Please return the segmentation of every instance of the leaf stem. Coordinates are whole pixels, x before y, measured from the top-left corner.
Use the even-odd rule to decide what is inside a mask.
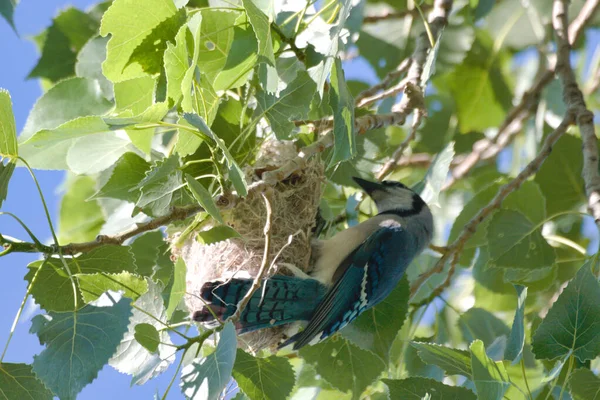
[[[521,356],[520,364],[521,364],[522,373],[525,385],[526,386],[529,397],[530,400],[533,400],[533,397],[529,386],[527,377],[526,372],[524,358],[525,357]]]
[[[17,325],[28,298],[30,294],[34,284],[41,270],[47,262],[48,258],[46,257],[43,262],[40,266],[36,271],[32,279],[27,288],[26,293],[18,310],[13,322],[8,338],[1,356],[0,357],[0,365],[4,358],[7,351]]]

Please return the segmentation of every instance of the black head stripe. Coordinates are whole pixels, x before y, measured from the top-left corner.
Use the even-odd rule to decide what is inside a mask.
[[[388,214],[396,215],[400,217],[407,217],[419,214],[422,210],[425,205],[425,203],[422,199],[418,194],[414,193],[412,200],[412,207],[409,209],[394,209],[385,211],[379,213],[379,215]]]

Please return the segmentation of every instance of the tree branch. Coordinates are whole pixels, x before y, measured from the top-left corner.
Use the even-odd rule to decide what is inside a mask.
[[[593,216],[597,226],[600,230],[600,176],[598,172],[598,148],[594,125],[594,115],[587,107],[581,91],[578,85],[570,63],[571,46],[568,35],[574,34],[575,29],[568,28],[568,5],[566,0],[554,0],[552,19],[556,37],[557,49],[557,57],[556,72],[560,76],[563,87],[563,99],[570,112],[574,114],[579,128],[583,143],[583,165],[582,174],[585,184],[585,188],[588,199],[588,212]],[[587,6],[593,3],[597,6],[599,1],[589,1],[581,12],[586,11],[589,19],[596,8]],[[585,22],[580,22],[579,15],[575,21],[579,26],[583,26]]]
[[[419,15],[418,11],[416,8],[399,11],[388,11],[382,14],[378,15],[368,15],[363,18],[363,24],[376,23],[384,20],[393,19],[400,19],[405,17],[409,15],[415,16]],[[420,8],[424,12],[431,10],[431,6],[427,4],[423,4]]]
[[[424,112],[420,109],[415,109],[415,114],[412,125],[411,130],[409,134],[395,151],[392,156],[383,166],[378,172],[376,176],[377,180],[381,180],[391,171],[393,167],[397,165],[407,147],[414,138],[424,116]]]
[[[167,215],[155,218],[145,223],[141,223],[127,231],[114,235],[98,235],[94,241],[78,243],[72,243],[58,247],[54,245],[49,246],[45,245],[40,246],[34,243],[14,241],[0,235],[6,253],[15,252],[57,254],[60,252],[64,255],[74,255],[80,253],[88,252],[99,247],[106,245],[122,245],[126,240],[144,232],[150,231],[176,221],[184,220],[193,215],[204,210],[201,206],[194,206],[190,207],[174,207]],[[222,202],[227,200],[221,200]]]

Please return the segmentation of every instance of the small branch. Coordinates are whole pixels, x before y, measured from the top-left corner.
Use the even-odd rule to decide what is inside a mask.
[[[571,23],[568,29],[568,36],[570,44],[572,45],[576,43],[584,29],[587,24],[597,11],[600,4],[600,0],[587,0],[583,6],[578,15]],[[567,7],[565,5],[565,12],[567,11]],[[557,26],[554,26],[555,31]]]
[[[243,311],[255,292],[260,288],[270,265],[269,260],[271,237],[272,211],[271,204],[266,194],[261,192],[265,204],[266,212],[266,220],[264,228],[265,243],[263,257],[261,265],[257,275],[254,280],[249,290],[238,304],[235,313],[228,319],[234,323],[238,321]]]
[[[294,37],[288,38],[281,30],[278,25],[273,22],[271,25],[271,29],[277,34],[283,43],[287,44],[294,53],[300,62],[305,63],[306,59],[304,52],[296,46]]]
[[[183,220],[199,212],[204,211],[203,207],[197,206],[190,207],[181,207],[173,208],[170,213],[164,216],[158,217],[147,222],[139,224],[136,227],[124,232],[114,235],[98,235],[94,241],[78,243],[72,243],[62,246],[50,245],[39,245],[35,243],[23,242],[7,238],[6,236],[1,236],[2,240],[1,246],[4,246],[6,254],[18,252],[25,253],[61,254],[66,255],[74,255],[80,253],[88,252],[99,247],[106,245],[122,245],[126,240],[144,232],[153,230],[173,222]]]
[[[451,245],[447,247],[447,250],[432,269],[423,274],[415,281],[411,287],[411,297],[415,294],[423,283],[431,276],[442,271],[445,263],[450,257],[455,258],[457,254],[460,254],[465,244],[472,236],[476,231],[478,226],[495,210],[500,207],[505,198],[511,193],[518,189],[527,179],[538,171],[545,160],[551,152],[553,146],[560,137],[566,132],[568,128],[574,121],[574,114],[568,111],[567,114],[559,126],[551,134],[547,136],[537,156],[509,183],[501,187],[495,197],[489,202],[487,206],[481,209],[465,227],[461,234]]]
[[[401,62],[395,70],[387,74],[385,78],[379,83],[375,85],[370,88],[363,91],[358,94],[355,99],[355,103],[357,107],[361,107],[372,103],[363,103],[363,100],[375,96],[380,90],[384,90],[390,87],[394,81],[407,72],[412,62],[412,58],[406,58]]]
[[[392,97],[403,91],[408,81],[406,77],[398,83],[380,93],[376,94],[366,97],[361,98],[360,101],[356,101],[356,107],[363,107],[368,106],[380,100],[390,97]]]
[[[416,109],[410,133],[409,134],[395,151],[392,156],[383,166],[378,172],[376,176],[377,180],[382,180],[389,173],[402,157],[403,153],[409,145],[411,141],[415,138],[417,130],[421,124],[424,114],[421,109]]]
[[[583,164],[582,175],[585,182],[585,188],[588,199],[588,211],[593,216],[597,226],[600,230],[600,176],[598,172],[598,147],[594,124],[594,115],[587,107],[581,91],[578,86],[570,61],[571,46],[568,35],[576,35],[573,25],[567,29],[568,23],[568,5],[566,0],[554,0],[552,19],[556,37],[557,47],[557,57],[556,72],[560,76],[563,86],[563,99],[570,112],[574,114],[579,128],[583,143]],[[598,4],[598,1],[588,1],[584,7],[589,19]],[[579,21],[581,14],[573,21],[578,23],[579,31],[585,23]]]
[[[400,19],[405,17],[409,15],[415,16],[419,15],[418,10],[415,8],[411,9],[408,9],[400,11],[387,11],[386,13],[378,15],[368,15],[363,18],[363,24],[376,23],[384,20],[393,19]],[[431,10],[431,5],[425,4],[420,7],[423,12]]]

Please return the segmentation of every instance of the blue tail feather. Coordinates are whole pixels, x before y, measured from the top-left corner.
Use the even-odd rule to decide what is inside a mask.
[[[325,294],[326,287],[316,280],[277,275],[265,281],[260,289],[256,291],[243,311],[238,324],[238,332],[243,333],[298,321],[310,319],[314,310]],[[252,286],[252,279],[232,279],[226,282],[216,281],[207,283],[202,287],[200,295],[208,304],[192,316],[195,321],[209,322],[214,320],[213,312],[221,322],[233,315],[239,302]]]

